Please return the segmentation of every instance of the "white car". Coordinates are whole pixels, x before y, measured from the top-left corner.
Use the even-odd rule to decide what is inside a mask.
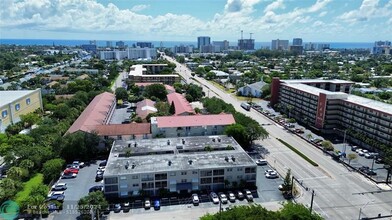
[[[278,178],[278,175],[276,171],[272,170],[267,170],[265,173],[265,177],[270,179],[277,178]]]
[[[144,208],[146,209],[150,209],[151,207],[151,203],[149,199],[146,199],[144,204]]]
[[[258,159],[257,161],[256,159],[256,164],[260,166],[267,165],[267,161],[264,159]]]
[[[250,190],[244,190],[245,194],[245,198],[249,201],[247,202],[252,202],[253,200],[253,196]]]
[[[72,173],[64,174],[64,172],[61,176],[62,179],[66,179],[75,178],[77,177],[77,174],[76,173]]]
[[[48,197],[48,200],[52,200],[63,201],[65,197],[64,192],[65,191],[57,191],[53,192],[50,192],[47,197]]]
[[[354,151],[357,153],[362,152],[362,149],[360,148],[358,148]]]
[[[223,204],[227,204],[228,203],[228,199],[226,195],[223,193],[219,193],[219,198],[222,203]]]
[[[198,195],[196,194],[192,194],[192,201],[194,205],[198,205],[200,201]]]
[[[235,202],[236,198],[234,194],[234,193],[229,191],[227,194],[228,194],[228,198],[230,202]]]
[[[67,184],[65,183],[58,183],[52,186],[52,190],[55,191],[66,190],[67,188]]]
[[[362,150],[358,152],[359,157],[360,156],[364,156],[366,154],[362,151],[364,150]]]
[[[219,203],[219,199],[216,193],[215,192],[211,192],[210,195],[211,199],[214,204],[218,204]]]

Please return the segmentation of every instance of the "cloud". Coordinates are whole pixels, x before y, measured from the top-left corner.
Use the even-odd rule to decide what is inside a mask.
[[[368,21],[368,20],[379,17],[391,17],[392,15],[392,1],[389,1],[384,7],[379,5],[379,0],[363,0],[361,6],[357,9],[346,12],[336,18],[345,22],[351,23]]]
[[[326,11],[321,12],[318,16],[319,17],[323,17],[329,12]]]
[[[142,4],[140,5],[136,5],[131,8],[131,11],[136,12],[138,12],[146,9],[150,7],[150,5],[146,5]]]
[[[285,7],[283,0],[277,0],[277,1],[270,3],[272,4],[267,5],[265,9],[264,8],[264,12],[273,11],[273,10],[281,8],[284,9]]]

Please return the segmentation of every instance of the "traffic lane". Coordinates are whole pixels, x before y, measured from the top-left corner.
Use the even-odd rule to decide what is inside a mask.
[[[258,166],[257,169],[257,176],[256,183],[258,195],[259,198],[254,199],[258,203],[270,202],[275,201],[286,201],[283,197],[281,192],[278,188],[280,184],[283,184],[283,180],[284,176],[280,176],[279,178],[273,179],[269,179],[265,177],[265,170],[269,169],[273,169],[270,166],[266,165],[264,166]]]

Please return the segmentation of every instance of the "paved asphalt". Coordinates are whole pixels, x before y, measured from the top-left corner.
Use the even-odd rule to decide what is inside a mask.
[[[390,215],[392,208],[392,191],[373,194],[355,194],[359,193],[380,190],[380,187],[374,184],[358,173],[349,171],[342,165],[337,163],[310,144],[291,133],[261,114],[252,109],[249,113],[240,107],[241,102],[234,97],[215,87],[210,83],[202,78],[195,76],[194,78],[201,83],[205,91],[210,90],[209,94],[219,97],[228,103],[232,104],[237,110],[254,119],[261,124],[273,124],[264,127],[270,134],[268,139],[255,141],[267,150],[266,158],[269,163],[276,168],[279,173],[284,174],[290,168],[294,176],[302,181],[304,186],[311,190],[315,190],[313,209],[327,219],[357,219],[361,210],[361,217],[374,217],[379,214],[384,215]],[[275,139],[275,138],[283,139],[320,165],[317,167],[313,166]],[[311,196],[311,192],[303,189],[302,194],[296,201],[310,206]],[[183,66],[177,72],[187,80],[191,80],[191,71]],[[179,66],[181,65],[170,57],[165,58]]]

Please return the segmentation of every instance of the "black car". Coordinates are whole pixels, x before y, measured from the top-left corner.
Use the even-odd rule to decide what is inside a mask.
[[[107,161],[105,160],[99,163],[99,167],[102,167],[107,165]]]
[[[370,169],[366,170],[363,172],[370,176],[374,176],[378,174],[374,171],[375,170]]]
[[[370,169],[368,166],[363,166],[359,168],[358,169],[358,170],[364,172]]]
[[[385,161],[381,158],[377,158],[375,161],[375,163],[379,164],[383,164],[384,162]]]
[[[103,173],[101,174],[97,174],[95,178],[96,183],[97,182],[103,180]]]
[[[97,185],[92,187],[89,189],[90,194],[92,192],[100,191],[103,191],[103,186],[99,185]]]

